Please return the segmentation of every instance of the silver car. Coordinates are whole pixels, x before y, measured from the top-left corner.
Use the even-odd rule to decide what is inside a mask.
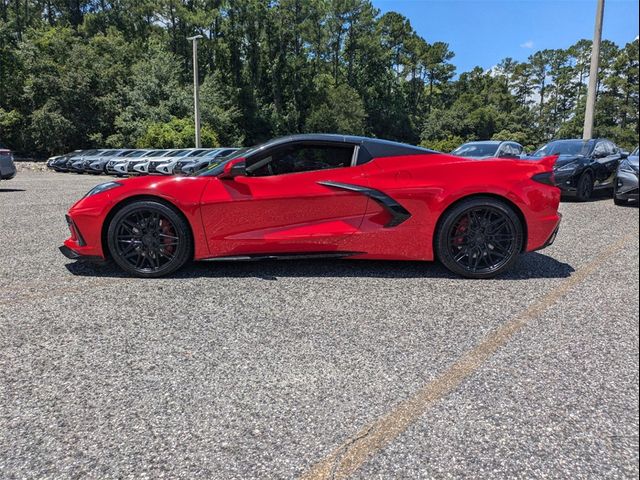
[[[90,162],[88,166],[85,170],[92,173],[98,173],[98,174],[106,172],[106,166],[109,161],[119,159],[123,156],[135,151],[131,149],[118,149],[120,150],[115,150],[105,155],[99,157]]]
[[[466,143],[460,146],[450,153],[454,155],[475,159],[501,158],[510,159],[519,159],[523,153],[523,146],[517,142],[511,141],[490,141],[475,141]]]
[[[7,149],[0,146],[0,179],[7,180],[13,178],[16,174],[16,170],[15,165],[13,159],[13,155],[11,151]]]
[[[206,167],[213,162],[217,162],[219,159],[231,154],[239,149],[236,148],[218,148],[194,159],[180,160],[174,168],[174,173],[179,173],[180,169],[183,174],[191,174]]]
[[[616,205],[625,205],[631,200],[637,202],[639,199],[639,152],[637,147],[627,158],[621,161],[617,169],[614,190],[614,201]]]

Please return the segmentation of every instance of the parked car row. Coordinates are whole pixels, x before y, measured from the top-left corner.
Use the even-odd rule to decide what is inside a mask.
[[[557,156],[554,171],[556,185],[561,189],[564,196],[572,197],[580,201],[587,201],[595,191],[604,190],[613,191],[615,204],[624,204],[631,200],[638,201],[638,148],[631,155],[618,147],[612,142],[606,139],[568,139],[551,141],[529,156],[519,143],[511,141],[482,141],[466,143],[454,150],[452,154],[480,160],[490,158],[538,159],[549,156]]]
[[[169,175],[191,173],[205,167],[214,160],[229,155],[238,149],[223,147],[222,148],[152,149],[105,149],[77,150],[64,155],[50,158],[47,162],[47,166],[57,172],[68,172],[98,174],[107,174],[119,176],[155,174]]]

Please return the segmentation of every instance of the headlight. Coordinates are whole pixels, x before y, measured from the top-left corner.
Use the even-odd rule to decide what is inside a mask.
[[[112,189],[118,187],[122,186],[122,184],[118,182],[107,182],[95,186],[86,194],[84,198],[98,194]]]
[[[558,168],[557,171],[560,172],[571,172],[575,170],[578,166],[579,165],[575,162],[571,162]]]
[[[634,169],[633,168],[627,159],[626,159],[622,161],[619,166],[619,170],[622,171],[631,173],[635,173]]]

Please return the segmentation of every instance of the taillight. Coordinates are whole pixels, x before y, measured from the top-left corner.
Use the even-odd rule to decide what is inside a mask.
[[[552,186],[556,186],[555,179],[555,175],[553,171],[549,172],[547,172],[539,173],[533,176],[532,179],[537,182]]]

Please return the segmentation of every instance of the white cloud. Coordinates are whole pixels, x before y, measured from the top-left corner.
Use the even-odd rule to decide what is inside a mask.
[[[640,39],[640,35],[639,35],[635,37],[634,41],[638,41]]]
[[[530,49],[532,49],[534,46],[534,42],[531,40],[529,40],[521,44],[520,45],[521,48]]]

